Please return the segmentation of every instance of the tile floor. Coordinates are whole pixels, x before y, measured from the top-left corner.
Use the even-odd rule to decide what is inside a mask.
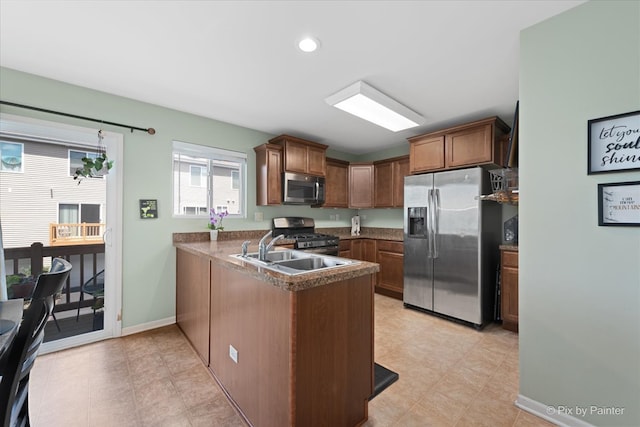
[[[171,326],[144,333],[106,341],[39,357],[32,372],[30,397],[32,425],[36,427],[137,426],[245,426],[244,422],[233,409],[176,326]],[[492,426],[548,426],[552,425],[513,406],[518,386],[518,336],[493,324],[480,333],[471,328],[416,311],[404,309],[400,301],[376,295],[376,334],[375,361],[399,373],[400,379],[370,402],[368,426]]]

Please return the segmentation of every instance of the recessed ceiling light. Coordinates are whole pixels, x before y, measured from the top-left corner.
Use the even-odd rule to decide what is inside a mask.
[[[298,45],[299,49],[303,51],[308,53],[313,52],[319,47],[319,42],[317,39],[310,37],[306,37],[299,41]]]

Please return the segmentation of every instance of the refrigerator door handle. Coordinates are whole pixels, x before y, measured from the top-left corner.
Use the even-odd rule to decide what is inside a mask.
[[[433,232],[433,238],[434,258],[439,258],[437,239],[439,235],[439,230],[440,208],[440,193],[439,189],[435,189],[434,200],[434,206],[433,213],[434,211]]]
[[[433,215],[434,207],[434,198],[433,189],[430,189],[428,193],[428,211],[426,215],[427,224],[428,252],[428,258],[431,259],[435,258],[434,249],[434,237],[435,237],[433,232],[434,228],[434,219]]]

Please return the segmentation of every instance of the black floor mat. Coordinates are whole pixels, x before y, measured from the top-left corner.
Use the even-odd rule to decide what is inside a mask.
[[[398,380],[399,376],[397,373],[390,370],[374,362],[374,391],[368,400],[371,400],[385,389],[394,382]]]

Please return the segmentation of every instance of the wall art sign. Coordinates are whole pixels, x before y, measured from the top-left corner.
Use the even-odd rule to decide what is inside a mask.
[[[157,199],[140,199],[140,219],[153,219],[158,218],[157,205]]]
[[[602,184],[598,184],[598,224],[601,226],[640,226],[640,180],[633,182],[629,182]]]
[[[640,111],[633,112],[589,120],[588,125],[588,174],[633,170],[640,169]]]

